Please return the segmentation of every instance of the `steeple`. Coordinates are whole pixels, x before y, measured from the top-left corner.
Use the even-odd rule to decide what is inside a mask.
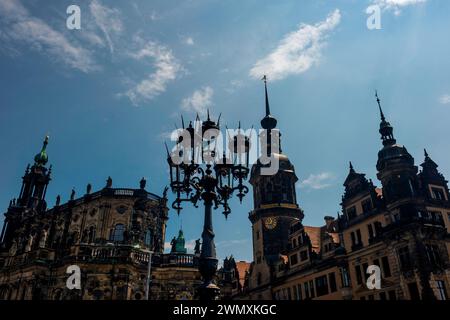
[[[24,207],[31,208],[35,208],[39,210],[46,210],[45,196],[47,190],[47,186],[50,180],[51,170],[51,165],[48,170],[45,166],[48,161],[48,156],[46,152],[46,148],[48,144],[49,137],[47,135],[44,140],[42,149],[34,158],[35,163],[31,168],[28,166],[23,177],[23,181],[21,191],[19,196],[18,205]]]
[[[352,163],[350,160],[349,164],[349,168],[350,170],[349,174],[351,174],[355,173],[355,171]]]
[[[381,106],[381,102],[378,95],[377,90],[375,93],[376,100],[379,108],[381,121],[380,123],[380,127],[379,132],[380,132],[382,141],[384,146],[395,145],[396,141],[393,134],[393,128],[390,124],[386,119]]]
[[[342,197],[342,202],[341,204],[345,213],[348,203],[352,203],[355,196],[361,196],[361,194],[371,194],[373,199],[377,198],[375,197],[375,188],[372,183],[372,182],[367,179],[363,173],[358,173],[354,168],[352,162],[349,162],[349,172],[343,184],[345,188],[344,194]]]
[[[262,80],[264,81],[265,89],[265,116],[261,121],[261,125],[263,129],[270,130],[276,128],[277,122],[277,120],[270,114],[270,110],[268,94],[267,83],[267,77],[265,74]]]
[[[423,169],[423,174],[429,176],[431,175],[440,176],[440,175],[437,169],[439,167],[438,166],[430,157],[426,149],[424,149],[424,154],[425,158],[423,164],[422,162],[421,166]]]

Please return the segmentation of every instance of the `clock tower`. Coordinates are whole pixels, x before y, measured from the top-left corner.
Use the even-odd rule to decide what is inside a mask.
[[[263,168],[266,166],[259,161],[253,165],[251,172],[250,182],[253,188],[254,209],[250,212],[249,217],[252,224],[254,263],[254,269],[258,269],[258,265],[265,265],[269,268],[280,259],[280,255],[288,247],[288,237],[289,229],[294,220],[301,221],[303,218],[303,212],[297,204],[295,184],[298,179],[295,173],[294,167],[287,156],[281,152],[278,130],[276,129],[277,121],[270,113],[269,101],[268,97],[266,76],[264,77],[265,91],[265,116],[261,121],[262,128],[266,130],[261,136],[261,145],[267,145],[267,155],[272,158],[275,164],[278,163],[278,170],[273,174],[267,175]],[[273,142],[276,141],[275,137],[278,138],[278,142]]]

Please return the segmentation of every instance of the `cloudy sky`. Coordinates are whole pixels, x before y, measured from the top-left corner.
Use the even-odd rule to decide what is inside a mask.
[[[348,161],[352,161],[356,169],[376,181],[375,162],[381,144],[378,132],[379,119],[373,91],[378,89],[388,119],[394,125],[396,137],[413,155],[419,164],[423,158],[422,151],[425,146],[444,174],[450,177],[448,130],[450,114],[450,44],[448,40],[450,2],[446,0],[303,0],[263,1],[259,0],[109,1],[36,1],[0,0],[0,159],[3,170],[0,182],[0,203],[5,210],[10,199],[18,196],[23,170],[39,150],[45,134],[51,135],[48,151],[54,170],[47,201],[51,207],[58,193],[66,201],[73,186],[81,196],[87,183],[92,183],[95,189],[101,189],[110,174],[116,187],[137,187],[141,177],[148,177],[148,190],[161,194],[168,181],[163,143],[183,114],[186,119],[205,114],[208,107],[215,117],[221,112],[228,127],[235,127],[239,119],[245,127],[258,126],[265,110],[261,75],[268,74],[272,113],[277,117],[282,136],[283,149],[296,167],[298,200],[305,213],[305,225],[322,225],[324,215],[336,215],[343,190],[342,184],[348,172]],[[214,217],[218,253],[221,258],[232,253],[239,259],[252,260],[251,227],[247,217],[252,207],[252,198],[250,194],[242,205],[232,201],[233,213],[226,222],[219,210]],[[203,212],[188,205],[179,218],[171,211],[167,241],[176,234],[181,224],[191,247],[194,239],[200,237]],[[70,30],[66,27],[67,7],[77,3],[81,10],[81,30]],[[380,6],[381,30],[368,30],[366,9],[373,4]]]

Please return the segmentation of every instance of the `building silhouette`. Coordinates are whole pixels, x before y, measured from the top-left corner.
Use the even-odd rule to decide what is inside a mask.
[[[387,120],[379,101],[381,146],[376,167],[380,188],[350,163],[341,202],[342,212],[336,217],[326,216],[324,225],[319,227],[303,225],[304,212],[299,205],[295,185],[298,180],[294,166],[282,149],[277,128],[277,119],[271,115],[267,85],[265,80],[265,115],[260,124],[267,131],[259,139],[280,166],[274,175],[263,175],[266,165],[259,161],[251,169],[250,180],[253,190],[254,209],[248,214],[252,229],[253,261],[249,263],[227,257],[217,275],[222,299],[255,299],[304,300],[316,299],[391,300],[400,299],[447,300],[450,287],[450,201],[447,181],[426,151],[419,169],[410,153],[395,140],[393,127]],[[193,255],[187,253],[183,231],[172,239],[170,253],[164,254],[168,214],[166,189],[161,197],[146,190],[146,180],[142,179],[137,189],[113,187],[112,179],[108,178],[105,187],[95,192],[87,185],[85,194],[78,196],[73,189],[69,201],[63,204],[59,195],[54,208],[47,208],[46,192],[51,179],[51,166],[47,167],[47,137],[40,152],[35,156],[33,165],[26,168],[18,198],[11,201],[7,210],[0,238],[0,299],[14,300],[31,299],[66,300],[71,299],[122,300],[141,300],[146,296],[147,278],[150,269],[150,299],[193,299],[196,287],[201,283],[198,267],[200,244],[197,240]],[[66,286],[67,268],[77,264],[81,270],[81,290],[71,290]],[[380,273],[380,289],[370,289],[366,282],[371,278],[367,270],[376,265]]]
[[[47,168],[48,157],[47,153],[48,137],[46,137],[42,150],[35,156],[33,166],[28,166],[23,177],[22,187],[18,198],[11,201],[7,210],[0,240],[0,299],[15,300],[29,299],[66,300],[78,299],[95,300],[138,300],[145,299],[149,260],[151,264],[150,273],[151,277],[149,299],[193,299],[195,287],[200,283],[200,277],[197,267],[197,256],[186,252],[185,243],[182,230],[175,240],[175,249],[168,254],[164,254],[164,247],[168,214],[166,189],[161,197],[146,190],[146,179],[141,179],[138,189],[122,188],[114,188],[112,179],[108,177],[105,187],[94,193],[90,184],[87,185],[85,194],[78,197],[73,189],[67,203],[62,204],[60,195],[56,200],[56,204],[52,209],[47,208],[46,191],[51,179],[51,167]],[[67,268],[72,265],[80,266],[81,273],[81,290],[69,289],[66,284],[68,277]],[[150,261],[150,251],[154,252]]]
[[[268,299],[291,300],[327,299],[386,300],[404,299],[443,300],[449,299],[450,271],[449,254],[450,206],[449,191],[446,179],[438,170],[438,166],[426,151],[420,172],[411,155],[404,146],[398,144],[394,136],[393,128],[384,115],[380,100],[376,94],[381,119],[379,132],[381,136],[382,144],[377,163],[377,177],[381,182],[381,188],[377,188],[364,174],[358,173],[350,162],[348,175],[344,183],[345,190],[342,199],[342,212],[337,218],[326,216],[324,225],[320,227],[303,226],[304,213],[298,204],[295,185],[297,179],[294,167],[286,154],[281,151],[272,155],[279,159],[279,170],[276,175],[269,176],[260,174],[262,165],[258,162],[252,169],[250,182],[253,188],[254,208],[248,215],[252,225],[253,259],[245,278],[245,285],[230,297],[236,299]],[[276,128],[277,120],[271,115],[266,82],[265,84],[266,115],[261,121],[261,128],[268,130],[268,136]],[[367,282],[370,275],[367,271],[370,265],[379,266],[381,274],[381,289],[368,289]]]

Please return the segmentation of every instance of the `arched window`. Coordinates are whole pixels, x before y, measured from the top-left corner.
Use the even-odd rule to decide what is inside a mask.
[[[153,237],[151,229],[148,229],[145,234],[144,241],[145,246],[149,248],[151,247],[152,243],[152,235]]]
[[[122,224],[116,224],[114,229],[112,231],[110,238],[111,241],[119,242],[124,240],[124,236],[125,226]]]
[[[95,239],[95,237],[96,231],[94,226],[92,226],[89,228],[88,235],[88,243],[93,243]]]

